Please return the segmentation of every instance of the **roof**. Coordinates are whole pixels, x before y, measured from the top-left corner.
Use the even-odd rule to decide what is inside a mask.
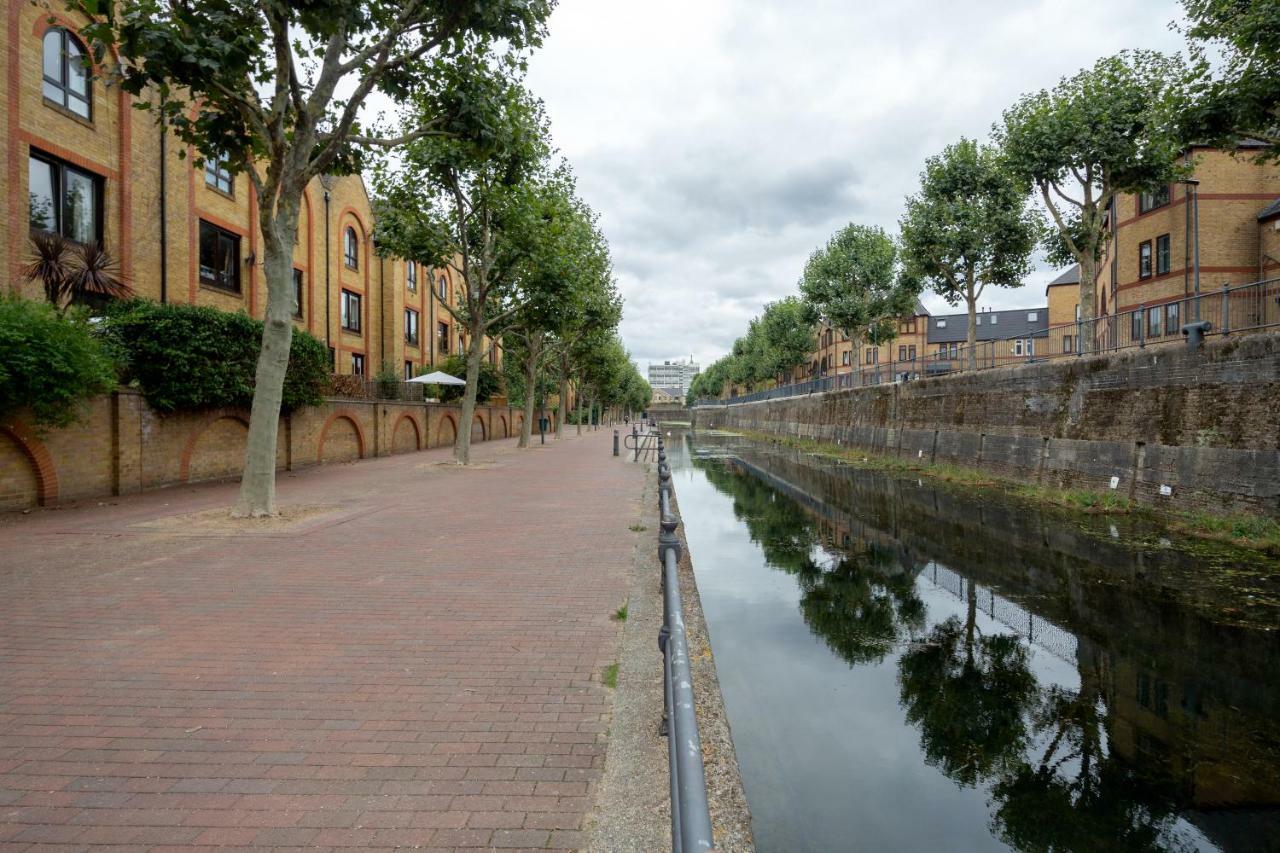
[[[658,386],[653,389],[655,393],[662,393],[677,399],[685,395],[683,391],[680,387],[664,386]]]
[[[1048,337],[1048,309],[1045,305],[1039,307],[986,311],[977,313],[976,337],[979,341],[1018,338]],[[927,340],[929,344],[967,341],[967,313],[931,316],[928,322]]]
[[[1080,265],[1076,264],[1071,267],[1059,275],[1048,284],[1048,287],[1076,284],[1080,283],[1081,274]]]
[[[1264,207],[1258,215],[1258,221],[1266,221],[1275,217],[1280,216],[1280,197]]]
[[[928,311],[920,300],[917,298],[913,317],[914,316],[918,317],[921,316],[930,316]]]

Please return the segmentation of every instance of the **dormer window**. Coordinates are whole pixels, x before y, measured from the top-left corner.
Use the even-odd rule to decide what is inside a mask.
[[[43,38],[43,82],[42,89],[45,100],[88,121],[92,118],[91,99],[91,82],[86,61],[87,52],[79,41],[66,30],[60,27],[55,27],[46,32]]]
[[[1036,322],[1038,317],[1038,312],[1032,311],[1027,313],[1027,322]]]
[[[347,268],[354,270],[358,270],[359,258],[359,245],[356,232],[353,227],[349,226],[345,229],[344,242],[344,261]]]
[[[944,319],[938,319],[936,322],[936,328],[946,328],[948,322]]]

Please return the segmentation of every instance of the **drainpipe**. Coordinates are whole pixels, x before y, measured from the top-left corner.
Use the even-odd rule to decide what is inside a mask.
[[[380,312],[381,316],[380,329],[380,351],[382,364],[379,365],[379,371],[386,363],[386,349],[387,339],[385,291],[385,259],[379,257]],[[372,250],[372,241],[370,241],[370,250]]]
[[[160,266],[160,303],[167,304],[167,203],[167,123],[162,119],[160,126],[159,149],[159,205],[160,227],[159,232]],[[163,116],[164,104],[164,99],[162,95],[161,100],[161,111]]]
[[[325,210],[325,292],[326,321],[325,338],[326,346],[331,355],[331,370],[336,371],[337,367],[336,358],[331,341],[331,288],[330,278],[331,274],[330,251],[330,207],[331,199],[329,190],[326,186],[323,195]]]

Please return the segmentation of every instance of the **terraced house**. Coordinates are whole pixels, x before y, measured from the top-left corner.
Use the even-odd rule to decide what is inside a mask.
[[[0,264],[12,289],[39,297],[39,285],[24,282],[21,272],[31,254],[28,234],[41,229],[81,243],[100,242],[118,262],[124,281],[140,296],[164,302],[206,305],[262,318],[266,301],[255,200],[248,176],[232,174],[222,162],[194,163],[193,153],[157,125],[150,113],[136,109],[133,98],[106,80],[93,78],[84,68],[85,45],[76,35],[79,21],[21,0],[9,0],[0,131],[5,141],[0,186],[7,201],[10,229],[0,243]],[[294,252],[295,324],[327,343],[335,372],[370,376],[386,363],[408,378],[463,348],[465,340],[441,302],[456,304],[463,284],[451,269],[425,269],[411,261],[379,256],[372,239],[373,219],[368,192],[360,176],[316,178],[306,190]],[[498,364],[502,348],[493,346],[489,358]]]

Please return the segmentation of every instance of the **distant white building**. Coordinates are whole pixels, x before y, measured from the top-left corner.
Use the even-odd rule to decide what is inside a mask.
[[[699,365],[691,361],[672,361],[668,360],[661,363],[650,363],[648,370],[648,377],[649,383],[652,387],[679,388],[681,397],[687,395],[693,379],[700,371]]]

